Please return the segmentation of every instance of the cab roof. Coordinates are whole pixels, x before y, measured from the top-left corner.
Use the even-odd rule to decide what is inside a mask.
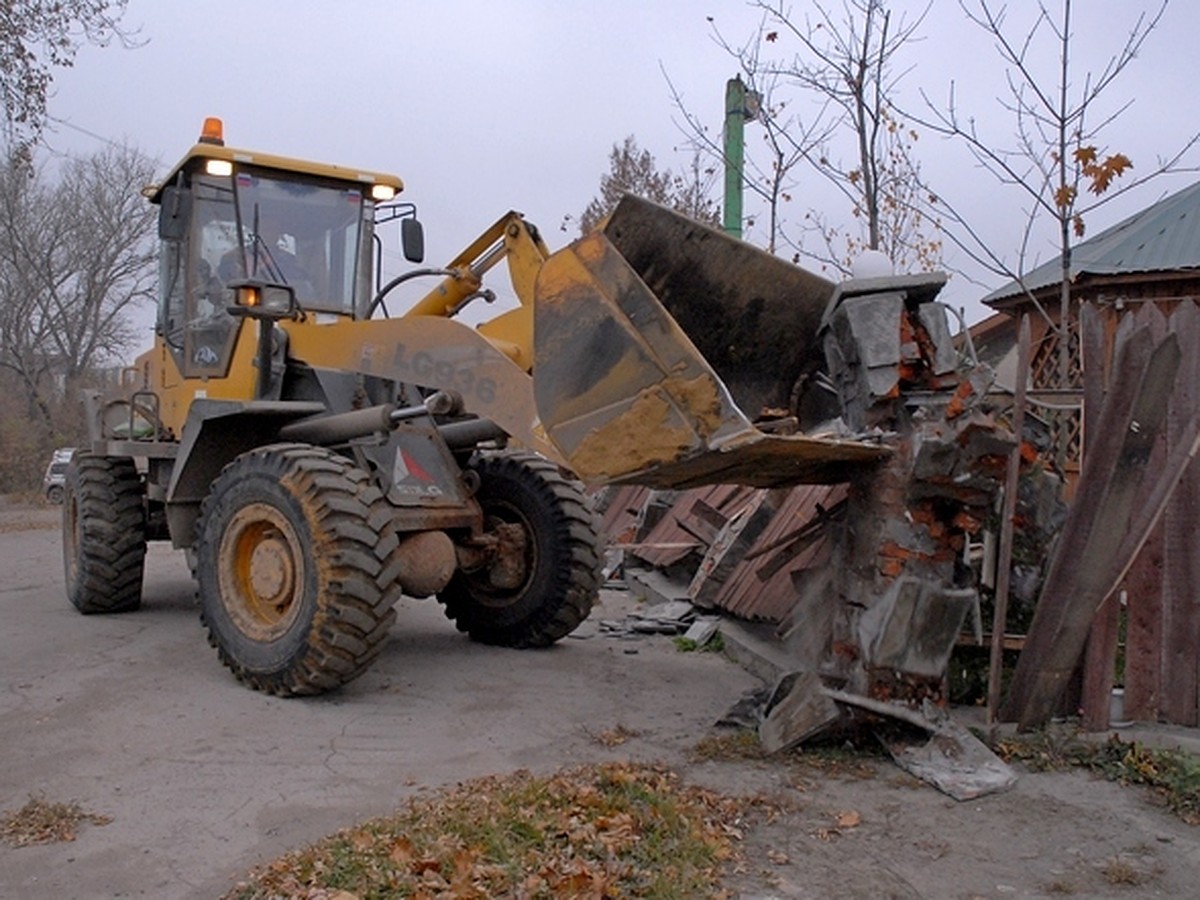
[[[392,174],[321,163],[272,154],[229,147],[222,144],[202,140],[197,142],[161,181],[143,189],[143,194],[153,203],[160,203],[164,188],[174,183],[181,172],[194,171],[207,160],[225,160],[235,165],[250,165],[287,172],[309,175],[362,185],[389,185],[398,193],[404,189],[400,178]]]

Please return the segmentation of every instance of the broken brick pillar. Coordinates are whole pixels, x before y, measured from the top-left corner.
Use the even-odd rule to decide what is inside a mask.
[[[944,702],[944,672],[966,616],[978,611],[978,595],[963,557],[968,537],[978,532],[1003,483],[1013,435],[988,413],[985,397],[993,376],[985,366],[961,365],[946,327],[944,311],[930,302],[944,282],[934,275],[845,282],[831,303],[824,329],[827,362],[842,403],[844,420],[855,430],[877,433],[893,454],[869,475],[851,483],[845,509],[833,527],[829,570],[797,586],[801,596],[788,640],[806,670],[818,672],[829,686],[876,699]]]

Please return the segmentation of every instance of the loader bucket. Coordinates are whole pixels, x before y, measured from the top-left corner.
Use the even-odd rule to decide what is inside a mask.
[[[546,435],[578,476],[591,483],[633,483],[678,488],[725,482],[767,487],[843,481],[887,452],[877,445],[801,435],[768,434],[754,425],[753,419],[787,414],[797,383],[823,365],[817,334],[833,283],[655,204],[627,195],[603,227],[551,256],[543,265],[535,287],[533,392]]]

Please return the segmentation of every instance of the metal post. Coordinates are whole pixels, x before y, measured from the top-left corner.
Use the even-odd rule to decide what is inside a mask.
[[[746,93],[744,84],[738,76],[727,82],[725,100],[724,140],[725,180],[723,228],[727,234],[740,239],[742,235],[743,201],[744,133],[746,115]]]

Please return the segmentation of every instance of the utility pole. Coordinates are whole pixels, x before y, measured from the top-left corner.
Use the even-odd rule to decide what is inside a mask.
[[[761,101],[760,95],[756,92],[747,90],[739,75],[728,81],[726,86],[723,149],[725,165],[725,179],[723,228],[727,234],[740,239],[742,235],[744,168],[744,126],[746,121],[754,121],[758,114]]]

